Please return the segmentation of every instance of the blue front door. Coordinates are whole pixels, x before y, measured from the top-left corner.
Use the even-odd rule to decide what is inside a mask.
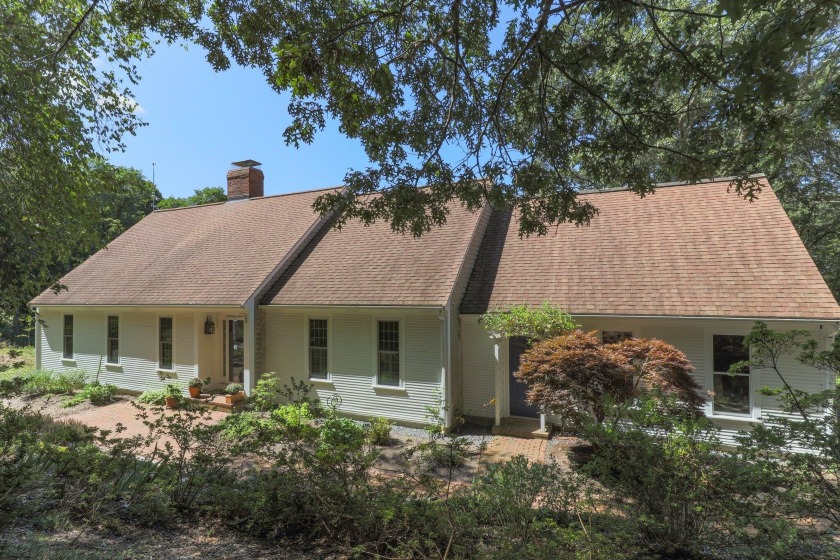
[[[539,417],[539,409],[535,406],[527,402],[525,397],[528,389],[528,385],[517,380],[512,374],[518,369],[521,354],[525,352],[528,348],[526,339],[521,337],[510,338],[509,345],[510,396],[510,415],[524,417]]]

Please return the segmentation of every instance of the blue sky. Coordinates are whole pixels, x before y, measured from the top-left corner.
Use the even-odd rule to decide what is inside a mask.
[[[225,186],[225,175],[232,161],[254,159],[263,163],[266,195],[339,185],[349,168],[364,168],[368,161],[359,142],[344,137],[333,122],[317,136],[313,144],[296,149],[283,143],[282,132],[290,121],[287,111],[288,96],[275,93],[258,70],[235,67],[217,74],[206,61],[201,48],[161,45],[154,57],[138,64],[143,81],[132,89],[142,117],[149,125],[139,129],[136,136],[126,136],[126,152],[112,154],[109,158],[112,163],[139,169],[151,180],[152,162],[156,164],[155,176],[157,187],[164,196],[185,196],[204,186]]]

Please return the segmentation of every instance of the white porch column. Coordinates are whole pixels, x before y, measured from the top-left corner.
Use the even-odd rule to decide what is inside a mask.
[[[494,337],[495,377],[495,425],[500,426],[502,416],[508,415],[507,406],[507,355],[507,339],[502,337]]]
[[[256,374],[255,354],[256,326],[255,305],[252,298],[245,306],[244,339],[244,361],[243,384],[246,395],[250,395],[254,386]]]

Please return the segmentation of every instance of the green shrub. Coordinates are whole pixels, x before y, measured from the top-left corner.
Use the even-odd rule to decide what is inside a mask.
[[[368,440],[372,445],[387,446],[392,443],[391,432],[392,428],[392,424],[387,418],[381,417],[370,419],[367,435]]]
[[[138,396],[137,401],[139,403],[158,405],[163,405],[165,401],[166,393],[165,389],[150,389],[145,391]]]
[[[248,400],[249,407],[254,410],[264,412],[273,410],[277,405],[279,398],[283,393],[283,389],[279,376],[273,372],[269,372],[263,374],[257,382]]]
[[[70,407],[78,405],[87,400],[96,406],[107,404],[113,401],[117,392],[117,386],[110,384],[100,385],[97,381],[87,386],[79,393],[62,404],[63,407]]]
[[[341,450],[353,450],[361,448],[365,442],[365,431],[362,426],[350,419],[332,415],[326,418],[320,430],[319,438],[320,448],[325,448]]]
[[[44,370],[37,370],[21,376],[24,380],[23,391],[27,393],[35,395],[56,394],[69,394],[76,390],[82,389],[85,385],[85,372],[81,370],[74,370],[62,373],[56,373],[52,371]]]
[[[431,470],[444,469],[455,469],[463,466],[468,456],[470,447],[468,439],[459,437],[449,437],[441,439],[432,440],[418,446],[420,450],[422,459],[427,468]]]
[[[770,489],[763,468],[719,451],[721,443],[716,430],[706,418],[657,419],[643,403],[631,418],[632,424],[618,428],[591,425],[586,428],[586,436],[594,446],[592,459],[580,468],[611,490],[619,497],[618,505],[637,526],[642,544],[658,554],[671,555],[699,555],[702,549],[723,549],[748,542],[751,546],[780,545],[791,536],[791,527],[762,507],[763,496]]]
[[[308,403],[291,403],[279,406],[271,412],[271,418],[275,421],[290,427],[298,427],[309,424],[314,420],[314,416]]]
[[[230,383],[225,388],[224,392],[229,395],[233,395],[237,394],[243,390],[243,386],[238,383]]]

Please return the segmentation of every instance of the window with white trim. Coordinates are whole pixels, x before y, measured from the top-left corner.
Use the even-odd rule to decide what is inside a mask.
[[[377,384],[385,386],[400,386],[400,335],[399,331],[400,325],[399,321],[378,321],[378,326],[377,331],[378,337],[378,367]]]
[[[308,341],[309,349],[309,375],[310,379],[318,379],[323,380],[328,379],[329,375],[328,364],[328,319],[309,319],[309,326]]]
[[[74,359],[74,315],[63,315],[63,359]]]
[[[119,364],[119,316],[107,316],[107,333],[106,364]]]
[[[173,339],[174,335],[173,328],[173,319],[170,317],[159,317],[159,362],[158,367],[162,370],[173,370]]]
[[[738,335],[713,335],[712,339],[713,361],[713,414],[724,415],[740,415],[749,416],[752,412],[752,398],[750,384],[750,372],[749,367],[740,368],[735,374],[728,373],[730,368],[733,364],[749,359],[749,350],[744,345],[744,336]]]

